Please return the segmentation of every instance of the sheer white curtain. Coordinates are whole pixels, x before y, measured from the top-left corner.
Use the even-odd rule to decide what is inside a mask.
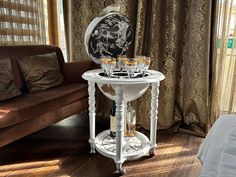
[[[216,118],[221,114],[229,114],[236,113],[236,0],[218,0],[216,12],[216,31],[215,31],[217,39],[215,47],[215,54],[213,64],[214,68],[213,69],[213,78],[214,78],[213,82],[212,103],[212,124]]]
[[[45,5],[44,0],[0,0],[0,45],[7,45],[30,44],[46,44],[46,37],[45,14]]]

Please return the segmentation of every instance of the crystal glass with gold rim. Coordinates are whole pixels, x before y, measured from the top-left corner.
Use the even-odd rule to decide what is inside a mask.
[[[101,67],[105,75],[107,75],[107,74],[106,66],[109,60],[110,62],[112,58],[109,56],[104,56],[100,58]]]
[[[120,56],[118,56],[117,59],[117,64],[118,68],[120,71],[121,72],[124,70],[125,66],[125,61],[127,61],[128,60],[126,56],[124,55]]]
[[[126,62],[125,60],[125,68],[127,71],[127,75],[128,73],[129,78],[132,78],[137,67],[137,62],[135,58],[128,58]]]
[[[137,63],[137,67],[140,73],[144,77],[150,65],[150,57],[142,56],[138,56],[136,57]]]
[[[112,77],[110,76],[112,75],[114,70],[115,70],[116,64],[116,59],[114,58],[109,58],[111,59],[107,61],[105,65],[105,68],[107,69],[105,69],[108,76],[108,77]]]

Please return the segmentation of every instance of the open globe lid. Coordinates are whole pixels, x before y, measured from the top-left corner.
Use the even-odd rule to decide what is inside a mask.
[[[88,55],[94,62],[98,64],[100,63],[99,59],[103,56],[107,56],[116,57],[120,55],[124,55],[128,49],[133,39],[133,29],[128,18],[118,12],[107,12],[107,13],[101,16],[95,18],[88,26],[86,30],[84,42],[85,42],[85,45],[86,51]]]

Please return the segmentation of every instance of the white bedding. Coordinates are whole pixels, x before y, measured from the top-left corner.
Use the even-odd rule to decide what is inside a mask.
[[[199,151],[197,155],[198,159],[200,160],[202,165],[201,170],[200,177],[236,177],[236,115],[224,115],[219,118],[214,124],[209,132],[207,136],[201,145]]]

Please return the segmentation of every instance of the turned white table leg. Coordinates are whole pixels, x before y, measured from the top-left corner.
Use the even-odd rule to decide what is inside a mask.
[[[90,133],[90,137],[89,141],[91,148],[90,153],[95,153],[95,114],[96,116],[95,109],[95,83],[90,81],[88,82],[89,86],[88,88],[89,96],[89,121]]]
[[[123,92],[121,86],[122,85],[117,85],[116,88],[116,121],[117,119],[116,126],[116,154],[115,161],[117,169],[118,170],[120,174],[124,174],[125,172],[122,166],[124,160],[122,157],[122,153],[124,138],[124,105]]]
[[[152,83],[152,90],[151,107],[150,128],[150,143],[151,147],[149,152],[151,156],[152,155],[155,155],[156,142],[157,125],[157,121],[158,117],[157,118],[158,112],[158,104],[159,88],[159,82],[155,83]]]

